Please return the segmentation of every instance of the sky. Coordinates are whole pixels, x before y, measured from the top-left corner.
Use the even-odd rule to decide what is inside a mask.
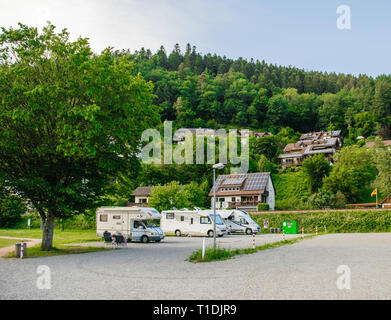
[[[177,42],[184,51],[186,43],[196,46],[200,53],[214,53],[234,59],[241,57],[246,59],[263,60],[269,63],[286,66],[292,66],[309,70],[370,75],[375,77],[382,74],[391,74],[391,1],[386,0],[218,0],[13,0],[0,0],[0,27],[16,27],[18,22],[41,28],[49,21],[59,29],[68,28],[73,39],[80,36],[89,38],[91,46],[96,53],[109,46],[119,49],[137,50],[142,47],[151,49],[154,53],[162,44],[169,53]],[[339,29],[336,24],[342,13],[337,14],[337,8],[342,5],[347,5],[350,9],[350,29]]]

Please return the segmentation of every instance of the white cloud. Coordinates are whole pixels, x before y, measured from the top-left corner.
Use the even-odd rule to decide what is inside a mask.
[[[232,23],[234,18],[222,1],[219,5],[208,2],[167,0],[98,0],[13,0],[13,1],[0,4],[0,25],[5,27],[14,26],[19,22],[32,26],[43,27],[49,20],[60,29],[67,27],[73,39],[79,36],[88,37],[94,50],[99,51],[108,46],[113,46],[118,49],[127,48],[134,50],[143,47],[157,50],[161,44],[166,45],[166,49],[170,50],[177,41],[183,46],[186,42],[195,43],[208,43],[210,28],[219,24],[224,26]],[[220,11],[218,17],[214,14],[216,10]]]

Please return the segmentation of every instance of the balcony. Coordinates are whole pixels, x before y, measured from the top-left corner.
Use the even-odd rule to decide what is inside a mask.
[[[229,202],[229,207],[235,209],[239,207],[246,208],[257,208],[258,203],[260,203],[260,201],[242,201],[238,202]]]
[[[133,206],[142,207],[149,207],[149,204],[147,203],[142,203],[128,202],[127,204],[126,202],[126,207],[135,207]]]

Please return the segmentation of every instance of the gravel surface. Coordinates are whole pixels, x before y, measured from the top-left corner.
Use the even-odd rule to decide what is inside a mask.
[[[16,259],[0,259],[0,299],[391,299],[391,248],[391,234],[331,234],[304,240],[298,243],[218,262],[193,264],[185,261],[193,250],[200,248],[202,239],[167,237],[160,243],[130,243],[127,249],[91,253],[20,260]],[[37,268],[40,264],[48,266],[51,271],[51,290],[40,290],[36,288]],[[217,239],[220,247],[251,247],[251,237],[235,235]],[[335,284],[339,276],[336,269],[341,265],[347,265],[351,271],[351,290],[339,290]],[[256,245],[281,240],[281,235],[256,235]]]

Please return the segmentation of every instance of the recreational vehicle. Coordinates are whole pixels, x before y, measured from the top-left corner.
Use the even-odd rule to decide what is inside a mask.
[[[177,236],[185,235],[198,236],[206,236],[213,237],[214,229],[214,218],[213,213],[197,210],[193,211],[187,210],[170,210],[166,211],[162,211],[162,216],[160,225],[163,231],[167,234],[174,234]],[[216,218],[216,235],[221,237],[227,233],[227,228],[220,216],[217,213]]]
[[[220,215],[227,227],[227,233],[244,233],[248,234],[257,233],[261,231],[260,227],[250,216],[247,212],[240,210],[217,210],[216,213]]]
[[[105,232],[107,232],[111,235],[121,235],[125,237],[130,241],[140,241],[145,243],[151,241],[160,242],[164,237],[164,233],[159,227],[153,224],[153,220],[161,220],[161,215],[155,208],[133,207],[103,207],[97,209],[96,216],[97,232],[97,236],[103,237]]]

